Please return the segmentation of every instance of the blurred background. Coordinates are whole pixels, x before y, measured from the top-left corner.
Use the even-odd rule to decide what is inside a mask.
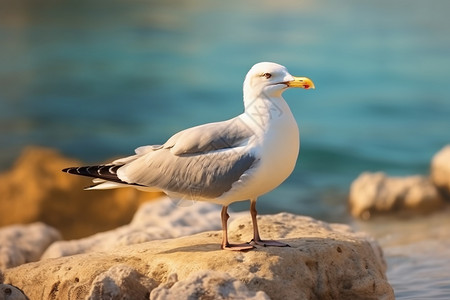
[[[0,168],[4,170],[11,166],[24,146],[32,144],[52,147],[89,163],[96,163],[118,156],[131,154],[140,145],[162,143],[175,132],[194,125],[231,118],[242,112],[242,83],[247,70],[258,61],[273,61],[287,66],[291,73],[312,78],[318,87],[315,91],[289,90],[284,95],[298,121],[301,132],[302,147],[296,171],[279,189],[263,197],[259,207],[266,212],[287,210],[332,220],[336,219],[336,210],[329,211],[329,201],[341,200],[331,204],[340,207],[338,220],[345,214],[345,206],[340,206],[352,180],[363,170],[380,170],[392,175],[427,173],[431,156],[450,141],[450,21],[448,17],[450,2],[442,0],[428,2],[411,0],[397,1],[225,1],[84,1],[20,0],[0,2]]]
[[[75,1],[37,0],[0,1],[0,171],[11,167],[26,145],[39,145],[57,149],[67,156],[89,163],[104,162],[113,157],[132,154],[134,149],[141,145],[162,143],[174,133],[190,126],[231,118],[242,112],[242,84],[245,74],[253,64],[262,61],[272,61],[285,65],[293,75],[311,77],[316,85],[316,91],[289,90],[284,95],[300,125],[302,147],[295,172],[282,186],[261,198],[258,204],[261,213],[285,211],[307,215],[328,221],[350,222],[346,204],[349,185],[362,171],[383,171],[390,175],[428,174],[431,157],[450,141],[450,13],[450,2],[446,0],[312,1],[218,1],[196,0],[192,1],[80,0]],[[247,209],[248,203],[232,206],[237,210]]]

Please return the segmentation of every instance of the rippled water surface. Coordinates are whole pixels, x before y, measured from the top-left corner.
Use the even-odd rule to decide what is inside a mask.
[[[379,242],[383,248],[388,265],[388,280],[394,288],[397,299],[450,299],[450,209],[441,212],[419,218],[395,219],[384,218],[367,223],[357,223],[352,224],[357,228],[371,233]]]
[[[292,74],[312,77],[318,88],[313,91],[291,90],[284,93],[300,126],[302,138],[300,158],[294,173],[280,188],[262,197],[259,206],[261,212],[287,211],[304,214],[330,221],[350,222],[346,209],[346,196],[349,184],[361,171],[384,171],[391,175],[426,174],[433,154],[450,141],[450,17],[450,2],[446,0],[314,1],[120,1],[93,1],[20,0],[0,2],[0,169],[8,169],[25,145],[34,144],[54,147],[66,154],[90,162],[104,161],[113,156],[130,154],[134,148],[144,144],[162,143],[172,134],[189,126],[230,118],[242,112],[242,81],[249,68],[258,61],[274,61],[286,65]],[[426,233],[416,240],[403,244],[392,243],[376,229],[382,225],[375,222],[364,225],[381,238],[389,263],[389,277],[399,299],[449,298],[449,235],[433,238],[433,232],[447,222],[448,211],[446,216],[431,216],[407,221],[384,221],[392,228],[399,228],[398,233],[391,236],[394,241],[408,239],[417,230]],[[244,209],[248,204],[238,204],[236,209]]]

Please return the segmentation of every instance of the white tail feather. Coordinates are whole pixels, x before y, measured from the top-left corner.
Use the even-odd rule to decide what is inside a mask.
[[[113,189],[126,187],[130,187],[130,185],[119,183],[107,181],[99,182],[99,180],[92,180],[97,184],[89,187],[86,187],[85,190],[98,190]]]

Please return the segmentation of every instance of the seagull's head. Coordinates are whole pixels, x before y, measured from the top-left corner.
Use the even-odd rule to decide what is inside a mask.
[[[262,95],[265,95],[269,97],[280,97],[284,90],[295,87],[306,89],[315,89],[314,84],[311,79],[304,77],[298,77],[292,76],[284,66],[270,62],[262,62],[254,65],[247,74],[244,83],[244,98],[251,98],[258,97]]]

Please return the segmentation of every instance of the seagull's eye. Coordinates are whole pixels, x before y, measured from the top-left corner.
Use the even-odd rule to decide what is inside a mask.
[[[272,74],[268,73],[264,73],[263,72],[262,77],[266,77],[264,78],[268,79],[272,77]]]

